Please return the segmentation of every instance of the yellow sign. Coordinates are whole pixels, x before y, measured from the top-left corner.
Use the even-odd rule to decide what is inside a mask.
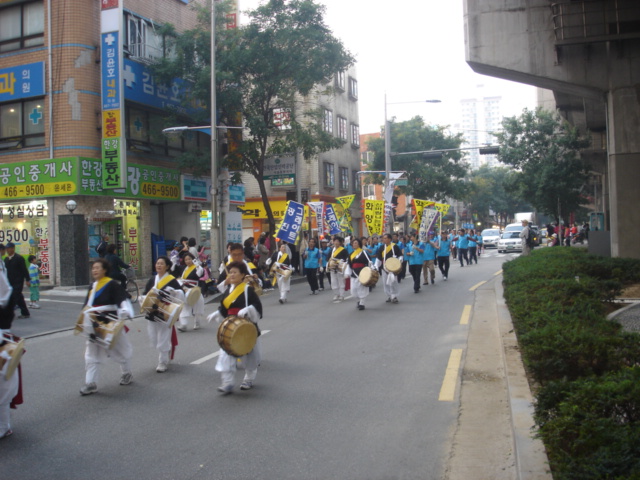
[[[178,186],[161,184],[159,183],[143,182],[141,185],[141,191],[145,196],[149,196],[162,198],[173,199],[180,199],[180,190]]]
[[[0,74],[0,93],[7,93],[13,96],[14,94],[14,86],[16,82],[15,76],[13,72],[8,72],[10,73]]]
[[[336,197],[336,199],[344,209],[345,211],[349,209],[353,202],[355,198],[355,194],[353,195],[346,196],[340,197]]]
[[[365,200],[364,205],[364,216],[366,225],[370,235],[382,235],[384,232],[384,214],[385,200]]]
[[[262,200],[257,201],[246,201],[244,207],[241,207],[243,212],[242,216],[243,220],[260,219],[266,219],[267,217],[266,211]],[[269,201],[274,218],[283,218],[286,212],[287,204],[287,200],[280,200],[276,201]],[[309,208],[305,204],[305,219],[309,214]]]
[[[76,193],[76,186],[75,182],[56,182],[54,183],[40,183],[12,186],[8,186],[0,189],[0,198],[20,198],[36,196],[49,196],[68,195]]]
[[[103,138],[114,138],[121,137],[121,119],[120,110],[107,110],[102,112],[102,132]]]

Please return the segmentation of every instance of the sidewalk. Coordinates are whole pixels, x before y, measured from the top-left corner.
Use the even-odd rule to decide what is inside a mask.
[[[542,441],[532,438],[533,416],[532,397],[522,363],[510,315],[503,298],[502,277],[501,275],[476,290],[464,363],[461,375],[460,410],[445,477],[448,480],[552,480],[552,475],[548,471],[547,458]]]

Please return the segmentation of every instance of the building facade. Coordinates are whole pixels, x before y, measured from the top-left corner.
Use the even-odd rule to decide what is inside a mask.
[[[480,95],[476,97],[464,99],[460,101],[461,114],[460,116],[461,120],[460,127],[465,139],[462,148],[474,146],[491,145],[496,144],[496,138],[492,133],[502,129],[501,123],[503,118],[502,107],[502,97],[498,96],[488,96]],[[483,165],[494,167],[500,165],[496,155],[480,155],[479,150],[475,148],[467,151],[468,156],[467,159],[471,168],[475,170],[479,168]]]
[[[147,66],[159,56],[170,54],[157,28],[168,21],[179,31],[195,27],[197,20],[195,11],[184,0],[106,0],[102,1],[2,0],[0,8],[0,242],[14,241],[22,255],[36,254],[41,261],[44,283],[59,284],[61,267],[57,249],[67,233],[58,229],[58,216],[70,214],[64,206],[71,199],[78,203],[74,215],[83,215],[87,221],[89,257],[97,256],[94,249],[102,235],[109,234],[123,259],[136,267],[141,275],[150,274],[154,256],[164,252],[164,242],[155,253],[152,238],[178,238],[182,235],[197,237],[200,231],[200,215],[185,194],[192,185],[178,170],[175,158],[184,151],[210,141],[209,136],[198,132],[188,135],[170,137],[162,135],[164,111],[168,107],[181,108],[177,97],[182,85],[177,81],[169,85],[157,84]],[[121,183],[116,187],[108,183],[105,142],[111,134],[121,138]],[[115,75],[120,83],[119,121],[115,122],[106,107],[118,85],[109,75]],[[115,20],[117,35],[105,34],[104,13],[108,9],[115,9],[110,18]],[[122,49],[115,51],[114,42]]]

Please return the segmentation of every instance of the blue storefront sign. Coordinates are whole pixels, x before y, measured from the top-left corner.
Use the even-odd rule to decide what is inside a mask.
[[[0,69],[0,103],[4,102],[45,95],[44,67],[44,61],[35,63]]]
[[[184,95],[184,88],[185,82],[181,79],[174,79],[170,85],[157,83],[147,66],[129,59],[125,59],[123,77],[124,82],[125,98],[134,102],[144,105],[160,109],[171,108],[175,109],[182,113],[187,113],[181,102]]]
[[[101,34],[102,49],[101,54],[102,68],[102,110],[117,109],[121,108],[120,93],[120,79],[119,56],[119,32],[110,32]]]

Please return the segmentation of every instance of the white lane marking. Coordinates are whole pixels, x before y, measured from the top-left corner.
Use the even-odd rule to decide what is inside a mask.
[[[57,300],[47,299],[41,298],[41,301],[46,302],[47,302],[68,303],[81,305],[85,304],[82,302],[77,302],[67,301]]]
[[[218,351],[200,358],[190,363],[193,365],[198,365],[210,360],[219,356],[221,352],[219,349]],[[270,332],[272,330],[263,330],[261,335],[264,335]]]

